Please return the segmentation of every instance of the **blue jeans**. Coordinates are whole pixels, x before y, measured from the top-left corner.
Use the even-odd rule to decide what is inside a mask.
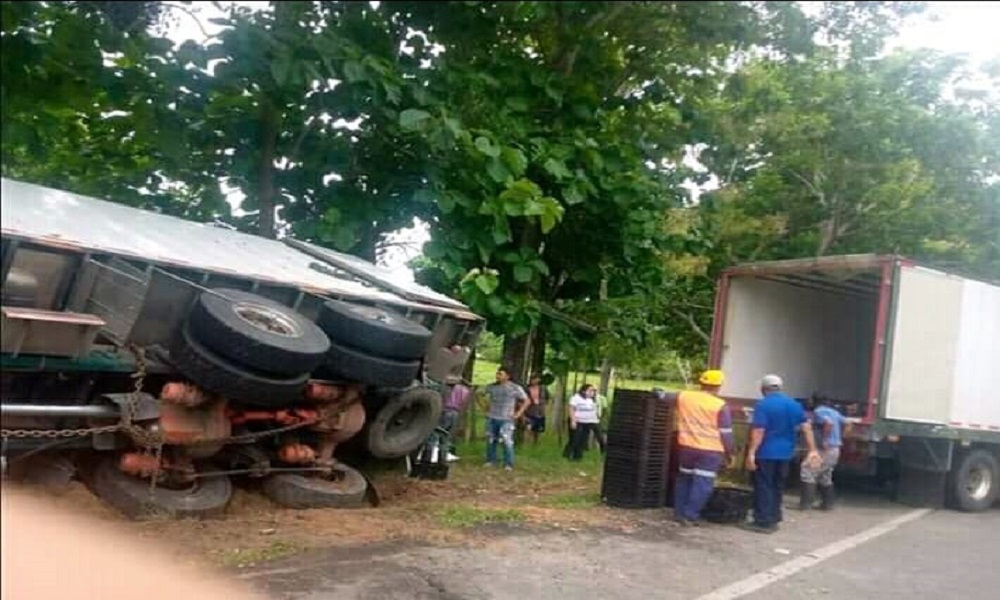
[[[782,495],[789,468],[789,460],[765,460],[757,459],[757,468],[753,475],[754,483],[754,521],[757,525],[767,527],[775,526],[782,521]]]
[[[449,408],[445,408],[442,413],[439,425],[450,433],[453,432],[454,428],[458,422],[460,412]]]
[[[514,429],[514,421],[509,419],[499,419],[487,418],[486,428],[488,440],[487,443],[487,463],[491,464],[495,464],[497,459],[496,447],[499,442],[503,444],[504,465],[512,468],[514,465],[514,441],[513,437]]]
[[[723,462],[723,457],[722,453],[686,448],[679,448],[679,470],[675,485],[674,512],[676,517],[692,521],[698,520],[702,509],[711,496],[714,488],[716,476]]]

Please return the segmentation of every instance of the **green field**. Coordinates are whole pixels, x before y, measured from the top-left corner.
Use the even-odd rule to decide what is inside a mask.
[[[661,387],[668,390],[677,390],[686,388],[682,382],[672,382],[643,379],[614,378],[609,388],[609,396],[613,397],[615,387],[620,387],[627,389],[650,390],[654,387]],[[473,384],[478,385],[485,385],[494,381],[498,363],[484,360],[477,360],[474,367]],[[599,373],[570,372],[568,385],[572,386],[576,382],[578,386],[587,383],[598,384],[600,379]]]

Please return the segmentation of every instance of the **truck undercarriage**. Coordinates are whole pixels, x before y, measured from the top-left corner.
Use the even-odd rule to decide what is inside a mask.
[[[3,180],[2,344],[0,386],[4,472],[12,476],[54,484],[78,476],[100,497],[132,518],[161,514],[204,517],[222,513],[232,492],[230,476],[262,478],[262,490],[277,503],[294,508],[359,506],[375,498],[366,477],[337,458],[339,446],[360,434],[368,453],[378,458],[400,458],[419,448],[437,424],[441,409],[440,380],[462,372],[482,323],[460,305],[428,291],[406,289],[409,299],[385,290],[377,276],[363,281],[357,259],[294,249],[285,244],[42,188]],[[158,246],[155,254],[143,249],[153,239],[188,240],[189,244]],[[216,246],[244,252],[246,257],[204,254]],[[65,221],[35,210],[46,201]],[[73,227],[85,219],[105,234]]]

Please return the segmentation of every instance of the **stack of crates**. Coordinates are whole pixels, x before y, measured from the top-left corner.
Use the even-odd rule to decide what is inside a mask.
[[[625,508],[657,508],[665,505],[670,464],[673,417],[673,404],[657,399],[652,392],[620,389],[615,392],[608,432],[607,447],[601,493],[602,499],[610,506]]]

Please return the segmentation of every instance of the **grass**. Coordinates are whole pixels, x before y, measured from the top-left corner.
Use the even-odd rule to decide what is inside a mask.
[[[515,449],[515,470],[511,473],[507,473],[498,468],[495,476],[511,478],[515,483],[524,480],[537,480],[556,481],[586,477],[599,477],[602,467],[599,453],[596,449],[586,453],[582,461],[576,462],[569,461],[562,456],[562,447],[555,432],[546,432],[536,447],[527,442],[517,445]],[[486,453],[486,442],[482,440],[474,440],[468,443],[460,443],[458,447],[459,455],[463,458],[453,468],[459,474],[482,474]],[[498,448],[498,459],[502,458],[502,448]]]
[[[290,556],[298,552],[299,548],[287,542],[281,541],[275,541],[264,547],[239,549],[239,548],[226,551],[222,557],[221,561],[224,566],[241,568]]]
[[[462,505],[454,505],[442,509],[437,515],[438,522],[443,526],[455,528],[469,528],[489,524],[504,523],[508,524],[525,522],[526,516],[520,510],[509,508],[486,508]]]
[[[662,381],[647,379],[614,378],[609,387],[609,396],[613,398],[615,387],[621,387],[625,389],[650,390],[655,387],[661,387],[668,390],[685,389],[685,384],[677,382]],[[478,359],[475,363],[472,383],[476,385],[485,385],[495,381],[495,374],[499,364],[495,362]],[[569,373],[568,382],[571,387],[575,381],[579,385],[586,383],[598,384],[600,378],[598,373],[574,372]]]
[[[600,494],[596,492],[579,492],[577,493],[565,493],[551,496],[544,499],[543,504],[550,507],[565,509],[578,509],[593,508],[601,505],[601,501]]]

